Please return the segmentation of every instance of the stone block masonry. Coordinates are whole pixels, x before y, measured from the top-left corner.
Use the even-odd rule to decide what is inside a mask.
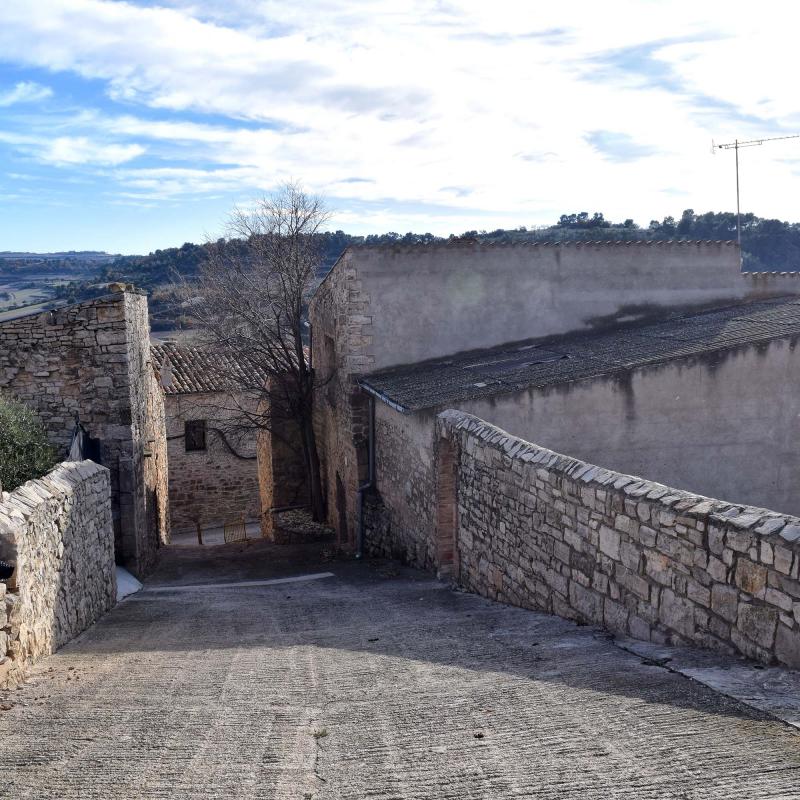
[[[169,540],[169,522],[166,491],[167,471],[163,403],[150,363],[149,334],[147,298],[143,292],[117,285],[118,291],[84,303],[0,323],[0,387],[35,410],[44,422],[50,440],[63,454],[69,445],[76,417],[100,446],[100,462],[110,470],[111,491],[117,558],[141,577],[153,565],[159,543]]]
[[[88,627],[113,606],[116,600],[116,589],[109,470],[90,461],[62,463],[40,480],[30,481],[11,493],[0,493],[0,558],[17,564],[11,585],[0,584],[0,688],[18,682],[36,660],[53,652]]]
[[[260,519],[259,480],[255,432],[230,429],[237,419],[232,400],[222,393],[197,393],[193,394],[166,395],[165,401],[168,449],[170,514],[172,530],[178,532],[195,531],[198,521],[203,529],[240,521],[243,514],[250,521]],[[184,433],[186,421],[206,420],[206,447],[199,451],[187,451]]]
[[[599,625],[613,632],[659,643],[702,646],[731,653],[737,652],[760,661],[800,668],[800,519],[757,508],[711,499],[598,467],[531,444],[464,412],[444,411],[437,419],[437,435],[449,444],[440,448],[439,471],[455,470],[454,517],[439,512],[439,517],[455,521],[438,534],[453,537],[453,567],[458,581],[473,592],[514,605],[545,610],[567,618]]]

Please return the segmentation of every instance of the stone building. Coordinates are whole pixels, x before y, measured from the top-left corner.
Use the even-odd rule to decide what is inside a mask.
[[[254,370],[253,366],[233,365],[228,358],[220,365],[220,360],[195,346],[165,342],[151,345],[152,362],[164,394],[169,467],[169,492],[172,526],[175,532],[194,530],[199,522],[203,529],[240,521],[261,521],[261,509],[257,437],[253,428],[244,428],[241,423],[242,409],[252,405],[252,401],[235,388],[240,369]],[[252,386],[252,375],[248,374],[241,382]]]
[[[430,526],[435,515],[434,425],[437,412],[449,407],[470,411],[523,437],[647,477],[718,494],[743,493],[742,501],[795,508],[787,476],[797,464],[793,454],[782,447],[781,427],[792,430],[795,416],[791,398],[772,403],[768,415],[755,410],[765,384],[791,391],[794,306],[750,305],[747,311],[734,306],[796,293],[800,287],[795,275],[742,274],[739,248],[732,242],[646,242],[495,245],[460,241],[419,246],[357,247],[345,252],[311,300],[312,363],[317,374],[332,378],[316,400],[315,417],[327,494],[328,519],[344,541],[357,547],[366,487],[374,485],[383,504],[381,550],[402,554],[421,566],[440,566]]]
[[[311,301],[312,364],[320,376],[332,379],[316,399],[315,419],[328,495],[328,517],[346,544],[432,569],[483,596],[524,607],[540,609],[659,644],[698,645],[800,669],[800,503],[797,498],[800,397],[800,274],[742,274],[737,246],[719,242],[490,246],[461,242],[451,245],[358,248],[345,253]]]
[[[370,535],[370,546],[432,568],[445,567],[436,537],[436,512],[439,475],[436,466],[436,418],[446,409],[460,409],[536,445],[589,463],[701,495],[800,516],[797,488],[800,470],[800,298],[790,297],[741,303],[699,313],[681,313],[664,320],[627,325],[607,331],[539,338],[373,373],[360,378],[359,386],[375,398],[375,483],[383,508],[383,520]]]
[[[150,363],[148,307],[145,293],[114,283],[108,295],[81,304],[21,317],[0,324],[0,390],[10,393],[37,411],[61,457],[65,456],[78,420],[97,447],[99,461],[109,469],[116,557],[138,575],[144,575],[154,563],[158,546],[169,541],[169,517],[167,483],[167,460],[162,395]]]

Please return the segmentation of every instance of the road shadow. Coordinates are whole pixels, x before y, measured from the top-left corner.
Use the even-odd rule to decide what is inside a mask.
[[[210,651],[230,650],[232,659],[249,650],[260,651],[267,660],[271,652],[290,648],[329,649],[331,665],[346,661],[345,654],[359,653],[366,682],[353,691],[352,703],[361,702],[365,693],[393,689],[393,673],[413,676],[409,691],[424,691],[431,680],[459,681],[471,697],[499,684],[504,692],[519,692],[522,703],[530,681],[562,686],[586,703],[599,695],[633,699],[643,707],[670,706],[750,721],[775,722],[771,717],[613,645],[608,633],[544,613],[504,605],[449,587],[425,573],[387,561],[319,560],[318,545],[287,548],[259,542],[221,547],[167,554],[143,591],[126,599],[90,630],[60,651],[67,659],[71,652],[104,656],[123,654],[139,658],[150,652],[175,652],[177,663],[190,658],[207,658]],[[255,580],[331,571],[333,578],[278,585],[180,590],[180,585]],[[177,591],[147,592],[147,587],[173,582]],[[424,672],[417,687],[413,686],[415,671]],[[335,682],[336,666],[327,679]]]

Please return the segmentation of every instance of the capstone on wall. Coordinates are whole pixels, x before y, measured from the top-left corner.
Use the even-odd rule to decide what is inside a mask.
[[[17,564],[10,587],[0,583],[0,688],[23,679],[29,666],[43,656],[50,654],[92,624],[115,604],[116,598],[115,570],[109,470],[90,461],[62,463],[43,478],[28,482],[11,493],[0,492],[0,558]]]
[[[168,448],[170,516],[173,532],[195,530],[198,522],[203,529],[241,521],[243,514],[248,521],[259,520],[261,515],[256,436],[252,430],[237,430],[230,424],[239,416],[234,404],[223,392],[168,394],[164,397]],[[186,451],[185,422],[206,420],[206,450]]]
[[[461,411],[445,411],[439,416],[439,474],[452,474],[453,482],[437,499],[441,511],[436,518],[439,545],[450,539],[451,567],[457,580],[466,588],[502,602],[549,611],[565,617],[604,626],[611,631],[654,642],[702,646],[800,669],[800,518],[700,496],[592,465],[531,444]]]
[[[164,449],[158,443],[164,437],[163,420],[157,413],[158,397],[150,364],[147,299],[143,293],[128,288],[88,302],[0,323],[0,390],[7,391],[37,411],[45,425],[51,442],[65,455],[77,420],[100,445],[101,464],[109,468],[117,558],[141,577],[154,563],[158,545],[169,538],[167,500],[164,490]],[[145,455],[157,451],[159,457]]]

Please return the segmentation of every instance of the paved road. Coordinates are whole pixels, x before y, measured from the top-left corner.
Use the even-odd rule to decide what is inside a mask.
[[[307,552],[302,572],[333,571],[336,576],[308,583],[142,593],[126,600],[95,627],[37,668],[32,682],[0,699],[12,708],[0,713],[0,797],[46,800],[139,798],[412,799],[518,798],[755,799],[800,797],[800,736],[787,726],[619,649],[591,629],[451,591],[423,574],[383,565],[320,563]],[[299,571],[286,556],[276,557],[274,548],[257,544],[195,551],[183,547],[171,552],[149,585],[189,585],[213,578],[250,580]]]

